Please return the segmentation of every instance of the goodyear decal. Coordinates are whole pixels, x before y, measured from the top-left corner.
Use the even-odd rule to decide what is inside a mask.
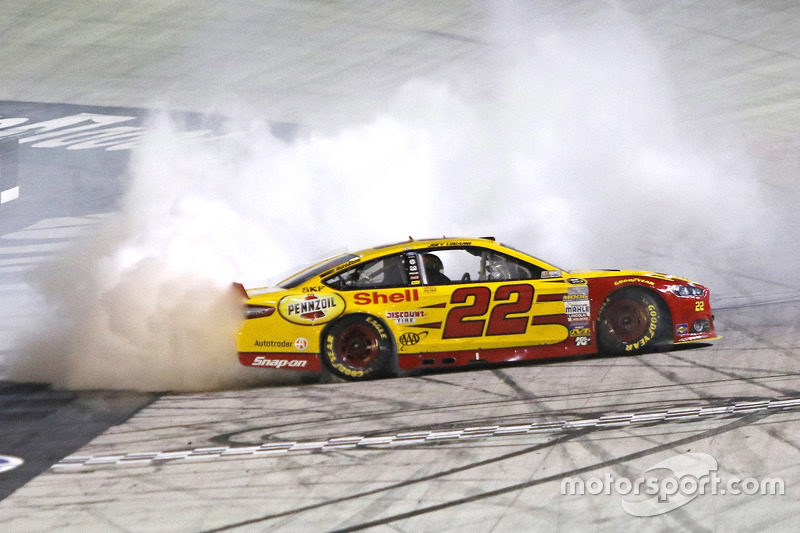
[[[326,323],[341,315],[345,309],[345,303],[342,297],[336,294],[313,293],[315,294],[295,295],[284,297],[278,305],[278,310],[281,316],[290,322],[301,325],[314,325]]]
[[[651,304],[647,307],[649,318],[648,333],[638,341],[632,344],[629,344],[625,346],[626,351],[636,350],[643,347],[654,338],[658,327],[659,317],[657,307]]]
[[[651,286],[655,286],[655,283],[653,281],[646,279],[637,277],[635,278],[628,278],[619,280],[614,283],[615,286],[618,286],[622,284],[631,283],[639,283],[646,284]]]

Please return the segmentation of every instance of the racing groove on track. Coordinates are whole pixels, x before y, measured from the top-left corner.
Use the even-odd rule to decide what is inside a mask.
[[[308,441],[272,442],[254,446],[233,446],[202,448],[184,451],[138,452],[112,456],[70,456],[58,462],[53,468],[96,467],[104,465],[120,465],[151,462],[159,463],[176,460],[198,458],[253,457],[312,451],[328,451],[357,448],[405,446],[459,440],[476,439],[538,433],[557,433],[599,429],[624,426],[690,421],[715,416],[740,416],[765,411],[791,410],[800,408],[800,397],[792,399],[751,401],[713,407],[691,406],[636,413],[606,414],[594,419],[581,419],[499,426],[483,426],[458,429],[432,429],[399,433],[394,435],[331,437],[324,440]]]
[[[798,518],[799,444],[796,413],[763,411],[732,420],[716,418],[554,435],[541,433],[380,449],[349,449],[277,455],[255,459],[195,460],[46,473],[0,503],[0,528],[4,531],[59,530],[181,531],[356,530],[376,525],[394,530],[479,531],[559,530],[708,530],[795,531]],[[415,430],[594,418],[605,414],[798,397],[798,288],[775,282],[762,292],[760,270],[725,271],[719,267],[707,279],[733,280],[729,291],[709,282],[716,294],[757,294],[781,291],[767,307],[751,300],[716,308],[722,340],[710,347],[620,359],[600,358],[503,368],[489,371],[432,375],[370,384],[343,384],[163,397],[124,424],[112,428],[80,450],[80,454],[102,456],[137,451],[170,450],[316,440],[333,435],[383,435]],[[710,120],[751,123],[748,134],[784,147],[791,161],[796,160],[796,52],[796,20],[789,6],[739,5],[724,16],[693,1],[655,7],[624,1],[669,43],[673,60],[688,71],[677,84],[685,101],[709,99]],[[112,41],[95,3],[67,5],[51,14],[53,22],[30,31],[25,4],[7,3],[11,23],[26,35],[21,47],[6,47],[16,58],[35,57],[42,61],[7,61],[9,67],[25,74],[5,77],[19,89],[5,98],[30,97],[30,79],[35,79],[36,98],[47,102],[119,98],[135,106],[142,105],[142,85],[161,95],[168,80],[177,81],[171,45],[151,38],[126,48],[122,41],[132,26],[203,31],[213,27],[214,9],[187,17],[183,10],[142,10],[131,24],[120,11]],[[566,497],[559,494],[558,479],[587,473],[638,476],[659,460],[690,451],[708,452],[718,460],[721,474],[760,477],[768,474],[785,478],[789,493],[783,498],[705,496],[663,516],[631,520],[615,495]],[[308,104],[307,95],[319,96],[318,42],[296,39],[306,27],[291,25],[290,54],[272,54],[273,67],[264,78],[286,80],[286,58],[305,59],[310,81],[289,84],[298,108],[312,114],[320,106]],[[259,73],[270,58],[236,49],[226,59],[232,80],[268,101],[273,97],[256,76],[251,83],[239,84],[240,77]],[[338,109],[343,98],[361,99],[361,90],[379,80],[362,61],[356,67],[337,71],[326,78],[343,80],[329,91]],[[375,25],[375,13],[356,2],[351,16],[380,31],[373,43],[398,48],[397,29],[407,25]],[[177,99],[207,92],[209,65],[203,62]],[[221,19],[229,33],[214,33],[215,44],[243,31],[235,13],[226,9]],[[438,8],[446,19],[469,18],[463,6],[446,3]],[[84,409],[74,412],[90,420],[107,410],[105,404]],[[369,63],[392,65],[397,53],[372,54]],[[68,43],[69,54],[63,55],[65,28],[87,29]],[[358,48],[363,49],[363,30],[345,26]],[[718,96],[723,86],[732,87],[738,97],[731,104]],[[64,436],[33,432],[48,448]],[[577,21],[587,10],[572,1],[566,7]],[[423,18],[418,11],[399,7],[391,14]],[[107,76],[110,57],[125,76]],[[796,280],[796,266],[790,265],[781,280]],[[430,64],[449,63],[434,53],[424,55]],[[95,21],[100,36],[75,21]],[[95,201],[90,211],[73,217],[106,212]],[[405,62],[417,71],[422,64],[412,56]],[[55,393],[49,399],[56,406],[66,395]],[[187,48],[195,61],[204,50]],[[114,81],[110,91],[94,80]],[[309,53],[297,54],[298,46],[311,45]],[[162,67],[166,77],[146,76]],[[325,29],[338,22],[326,16]],[[404,58],[410,47],[398,47]],[[48,179],[64,174],[54,169]]]
[[[386,524],[402,530],[466,528],[481,530],[580,526],[588,523],[610,530],[626,525],[631,517],[622,512],[619,495],[562,496],[559,483],[570,476],[640,476],[657,461],[691,451],[707,452],[718,460],[720,475],[749,477],[780,476],[791,489],[800,479],[797,436],[791,430],[800,417],[796,411],[773,409],[775,400],[796,398],[800,365],[791,328],[760,325],[745,306],[722,310],[717,317],[726,337],[712,346],[623,358],[593,358],[456,373],[443,373],[364,383],[345,383],[161,397],[120,426],[113,427],[74,455],[98,458],[160,451],[175,451],[177,460],[153,461],[151,456],[115,464],[58,466],[0,504],[0,523],[19,531],[30,525],[67,524],[66,530],[109,524],[145,524],[157,519],[164,529],[222,531],[319,529],[353,531]],[[783,497],[700,495],[705,500],[647,520],[652,527],[701,528],[744,520],[756,525],[791,525],[798,515],[792,492]],[[386,442],[403,433],[402,444],[326,446],[329,438],[359,437]],[[270,451],[220,457],[223,449],[239,451],[262,447]],[[653,423],[635,423],[631,413],[653,413]],[[734,329],[729,324],[743,320],[753,325],[754,331]],[[566,421],[585,421],[586,426],[564,431]],[[159,510],[165,497],[171,500],[171,510]],[[757,511],[767,504],[771,509],[769,517]],[[761,335],[770,336],[772,346],[763,345]],[[187,458],[189,451],[211,449]],[[533,428],[550,428],[556,431],[527,431]]]

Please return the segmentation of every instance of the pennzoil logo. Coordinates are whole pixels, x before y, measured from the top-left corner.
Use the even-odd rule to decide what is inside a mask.
[[[301,325],[313,325],[325,323],[341,315],[345,309],[345,302],[341,296],[334,294],[313,293],[315,294],[295,295],[283,297],[278,306],[278,310],[281,316],[290,322]]]

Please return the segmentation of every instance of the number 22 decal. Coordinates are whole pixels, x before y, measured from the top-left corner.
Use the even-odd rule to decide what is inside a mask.
[[[488,312],[492,299],[491,289],[481,286],[459,288],[452,293],[450,304],[467,304],[466,305],[453,307],[447,316],[442,336],[443,339],[470,337],[479,337],[484,335],[508,335],[525,333],[528,323],[528,316],[509,316],[527,313],[531,309],[534,293],[533,286],[525,284],[499,286],[494,295],[494,302],[503,302],[494,306],[487,321],[479,318]]]

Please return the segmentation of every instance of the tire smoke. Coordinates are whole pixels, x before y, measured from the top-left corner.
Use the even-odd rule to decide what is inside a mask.
[[[760,206],[766,205],[750,160],[715,147],[704,153],[683,133],[674,118],[668,80],[642,32],[625,17],[613,14],[592,23],[557,25],[497,18],[496,55],[454,84],[408,81],[369,124],[346,126],[332,133],[305,132],[289,143],[272,136],[266,123],[231,121],[216,140],[177,141],[176,125],[164,117],[152,123],[132,162],[130,186],[120,212],[108,216],[97,237],[83,243],[34,279],[52,312],[11,368],[14,379],[43,380],[65,388],[164,390],[204,390],[297,380],[297,374],[238,367],[232,341],[240,318],[239,303],[227,290],[232,281],[272,277],[295,265],[327,254],[416,237],[489,235],[565,267],[683,268],[678,273],[708,283],[721,252],[734,265],[736,244],[753,237],[756,228],[772,224]]]

